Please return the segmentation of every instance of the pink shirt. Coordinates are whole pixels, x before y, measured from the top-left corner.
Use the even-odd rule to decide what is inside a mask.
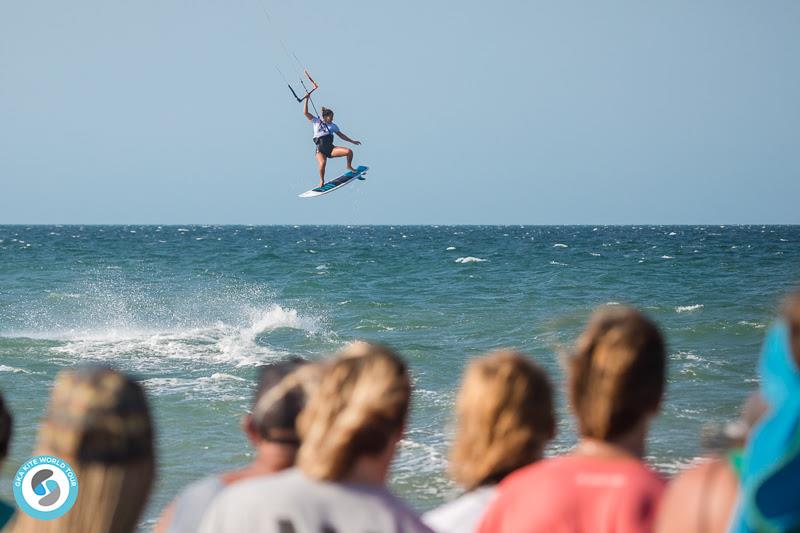
[[[658,503],[665,489],[665,481],[638,460],[622,458],[609,459],[578,456],[565,456],[540,461],[517,471],[506,478],[500,485],[498,495],[485,514],[478,531],[484,533],[642,533],[652,531]]]

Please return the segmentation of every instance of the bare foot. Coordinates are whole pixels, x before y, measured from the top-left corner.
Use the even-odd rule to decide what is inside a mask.
[[[323,187],[325,184],[324,180],[321,180],[319,186],[319,187]]]

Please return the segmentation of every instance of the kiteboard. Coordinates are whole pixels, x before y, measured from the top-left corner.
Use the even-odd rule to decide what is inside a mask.
[[[323,186],[314,188],[298,195],[300,198],[307,198],[320,196],[341,188],[344,186],[357,180],[365,180],[364,176],[369,168],[366,166],[358,166],[355,172],[349,171],[335,179],[324,184]]]

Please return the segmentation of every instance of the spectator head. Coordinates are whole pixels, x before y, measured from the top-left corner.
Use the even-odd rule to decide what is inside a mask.
[[[789,295],[786,299],[783,306],[783,315],[789,329],[790,343],[796,365],[800,370],[800,290]]]
[[[245,416],[243,424],[245,431],[252,443],[256,445],[259,441],[299,446],[299,440],[296,429],[296,419],[305,405],[308,392],[319,379],[319,365],[310,364],[299,358],[284,362],[261,366],[258,370],[258,384],[253,400],[252,413]]]
[[[555,420],[551,385],[546,373],[537,365],[518,352],[510,351],[498,351],[473,360],[466,368],[456,405],[457,431],[450,458],[450,471],[454,480],[469,491],[483,485],[497,483],[514,470],[541,458],[544,447],[555,435]]]
[[[5,404],[2,394],[0,394],[0,463],[7,457],[10,444],[13,420],[11,415]]]
[[[134,380],[122,373],[106,367],[90,367],[60,372],[56,378],[46,415],[40,426],[37,453],[59,456],[73,467],[80,484],[77,500],[73,508],[62,517],[44,522],[20,514],[14,531],[104,533],[134,531],[149,494],[154,476],[153,428],[146,398],[142,389]]]
[[[347,349],[328,365],[317,390],[298,419],[298,428],[302,443],[299,453],[298,464],[307,475],[317,479],[340,482],[348,475],[361,457],[377,457],[393,450],[402,433],[410,402],[410,382],[405,363],[389,348],[374,344],[358,343]]]
[[[575,350],[568,362],[569,386],[570,401],[577,418],[581,436],[609,442],[613,442],[626,435],[648,418],[656,413],[660,405],[665,385],[666,357],[664,341],[656,325],[636,310],[621,306],[613,306],[596,311],[577,343]]]

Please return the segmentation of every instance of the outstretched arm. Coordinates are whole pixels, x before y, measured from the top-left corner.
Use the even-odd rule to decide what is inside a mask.
[[[314,119],[314,117],[309,111],[308,107],[309,103],[309,99],[310,93],[309,93],[304,97],[303,112],[306,118],[310,121]]]
[[[342,139],[355,145],[361,145],[361,142],[350,138],[347,135],[340,131],[336,131],[336,135]]]

